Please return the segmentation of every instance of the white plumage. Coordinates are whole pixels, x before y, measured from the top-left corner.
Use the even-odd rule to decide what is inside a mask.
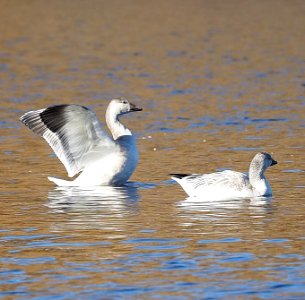
[[[66,169],[70,178],[79,173],[81,174],[72,181],[64,180],[48,176],[49,180],[60,186],[87,186],[106,185],[119,186],[124,184],[132,174],[136,167],[138,162],[138,153],[135,138],[130,131],[120,122],[119,117],[130,112],[143,110],[123,98],[113,99],[108,106],[106,113],[106,122],[113,136],[109,137],[103,130],[94,112],[83,106],[77,105],[59,105],[25,113],[20,120],[34,132],[42,137],[46,140]]]
[[[272,158],[270,154],[264,152],[260,152],[255,155],[250,165],[249,174],[246,174],[229,170],[207,174],[194,174],[190,175],[186,174],[171,174],[173,180],[177,181],[188,195],[192,197],[200,197],[200,199],[215,200],[219,199],[219,200],[239,198],[243,198],[265,196],[272,196],[272,189],[264,174],[264,173],[268,167],[278,163]]]

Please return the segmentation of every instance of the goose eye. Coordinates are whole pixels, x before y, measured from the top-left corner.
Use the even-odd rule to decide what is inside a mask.
[[[126,100],[121,100],[121,103],[126,104],[128,104],[128,101]]]

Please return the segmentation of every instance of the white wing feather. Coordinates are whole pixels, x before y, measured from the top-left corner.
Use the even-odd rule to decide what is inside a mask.
[[[203,189],[211,187],[215,188],[215,189],[224,187],[225,188],[234,187],[234,189],[239,190],[243,189],[245,186],[249,185],[249,179],[247,175],[242,173],[229,170],[224,170],[226,171],[217,172],[209,174],[204,174],[202,175],[196,174],[185,177],[183,180],[187,185],[191,185],[194,190],[198,188]]]

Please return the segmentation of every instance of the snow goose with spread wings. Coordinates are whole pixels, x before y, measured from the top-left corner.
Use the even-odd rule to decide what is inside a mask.
[[[20,120],[35,133],[41,136],[46,140],[66,169],[69,177],[73,177],[79,174],[75,179],[70,181],[52,177],[47,178],[59,186],[95,186],[100,185],[121,186],[128,180],[136,168],[138,161],[138,152],[135,138],[131,131],[120,122],[120,116],[128,113],[142,110],[124,98],[118,98],[111,101],[108,106],[106,113],[106,122],[113,137],[110,137],[105,133],[94,112],[83,106],[73,104],[52,106],[47,108],[34,111],[30,111],[21,116]]]

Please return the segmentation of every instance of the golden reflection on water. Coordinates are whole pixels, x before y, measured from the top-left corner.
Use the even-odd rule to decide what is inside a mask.
[[[66,295],[89,298],[146,296],[225,297],[233,290],[240,296],[253,292],[278,298],[304,295],[304,283],[301,278],[304,270],[304,69],[303,44],[305,33],[305,6],[303,1],[150,1],[52,1],[23,2],[2,0],[0,4],[0,93],[1,97],[0,124],[1,169],[0,182],[1,217],[0,240],[0,262],[4,270],[1,280],[1,291],[20,296]],[[66,177],[65,170],[42,139],[34,135],[17,121],[25,111],[62,103],[77,103],[92,107],[102,122],[109,99],[123,95],[143,107],[144,113],[122,120],[138,137],[140,161],[130,186],[125,188],[100,188],[93,190],[57,189],[47,180],[47,176]],[[204,173],[226,168],[246,172],[253,154],[262,150],[270,152],[280,164],[266,172],[274,193],[273,199],[248,200],[211,203],[190,203],[180,187],[170,180],[168,174],[173,172]]]

